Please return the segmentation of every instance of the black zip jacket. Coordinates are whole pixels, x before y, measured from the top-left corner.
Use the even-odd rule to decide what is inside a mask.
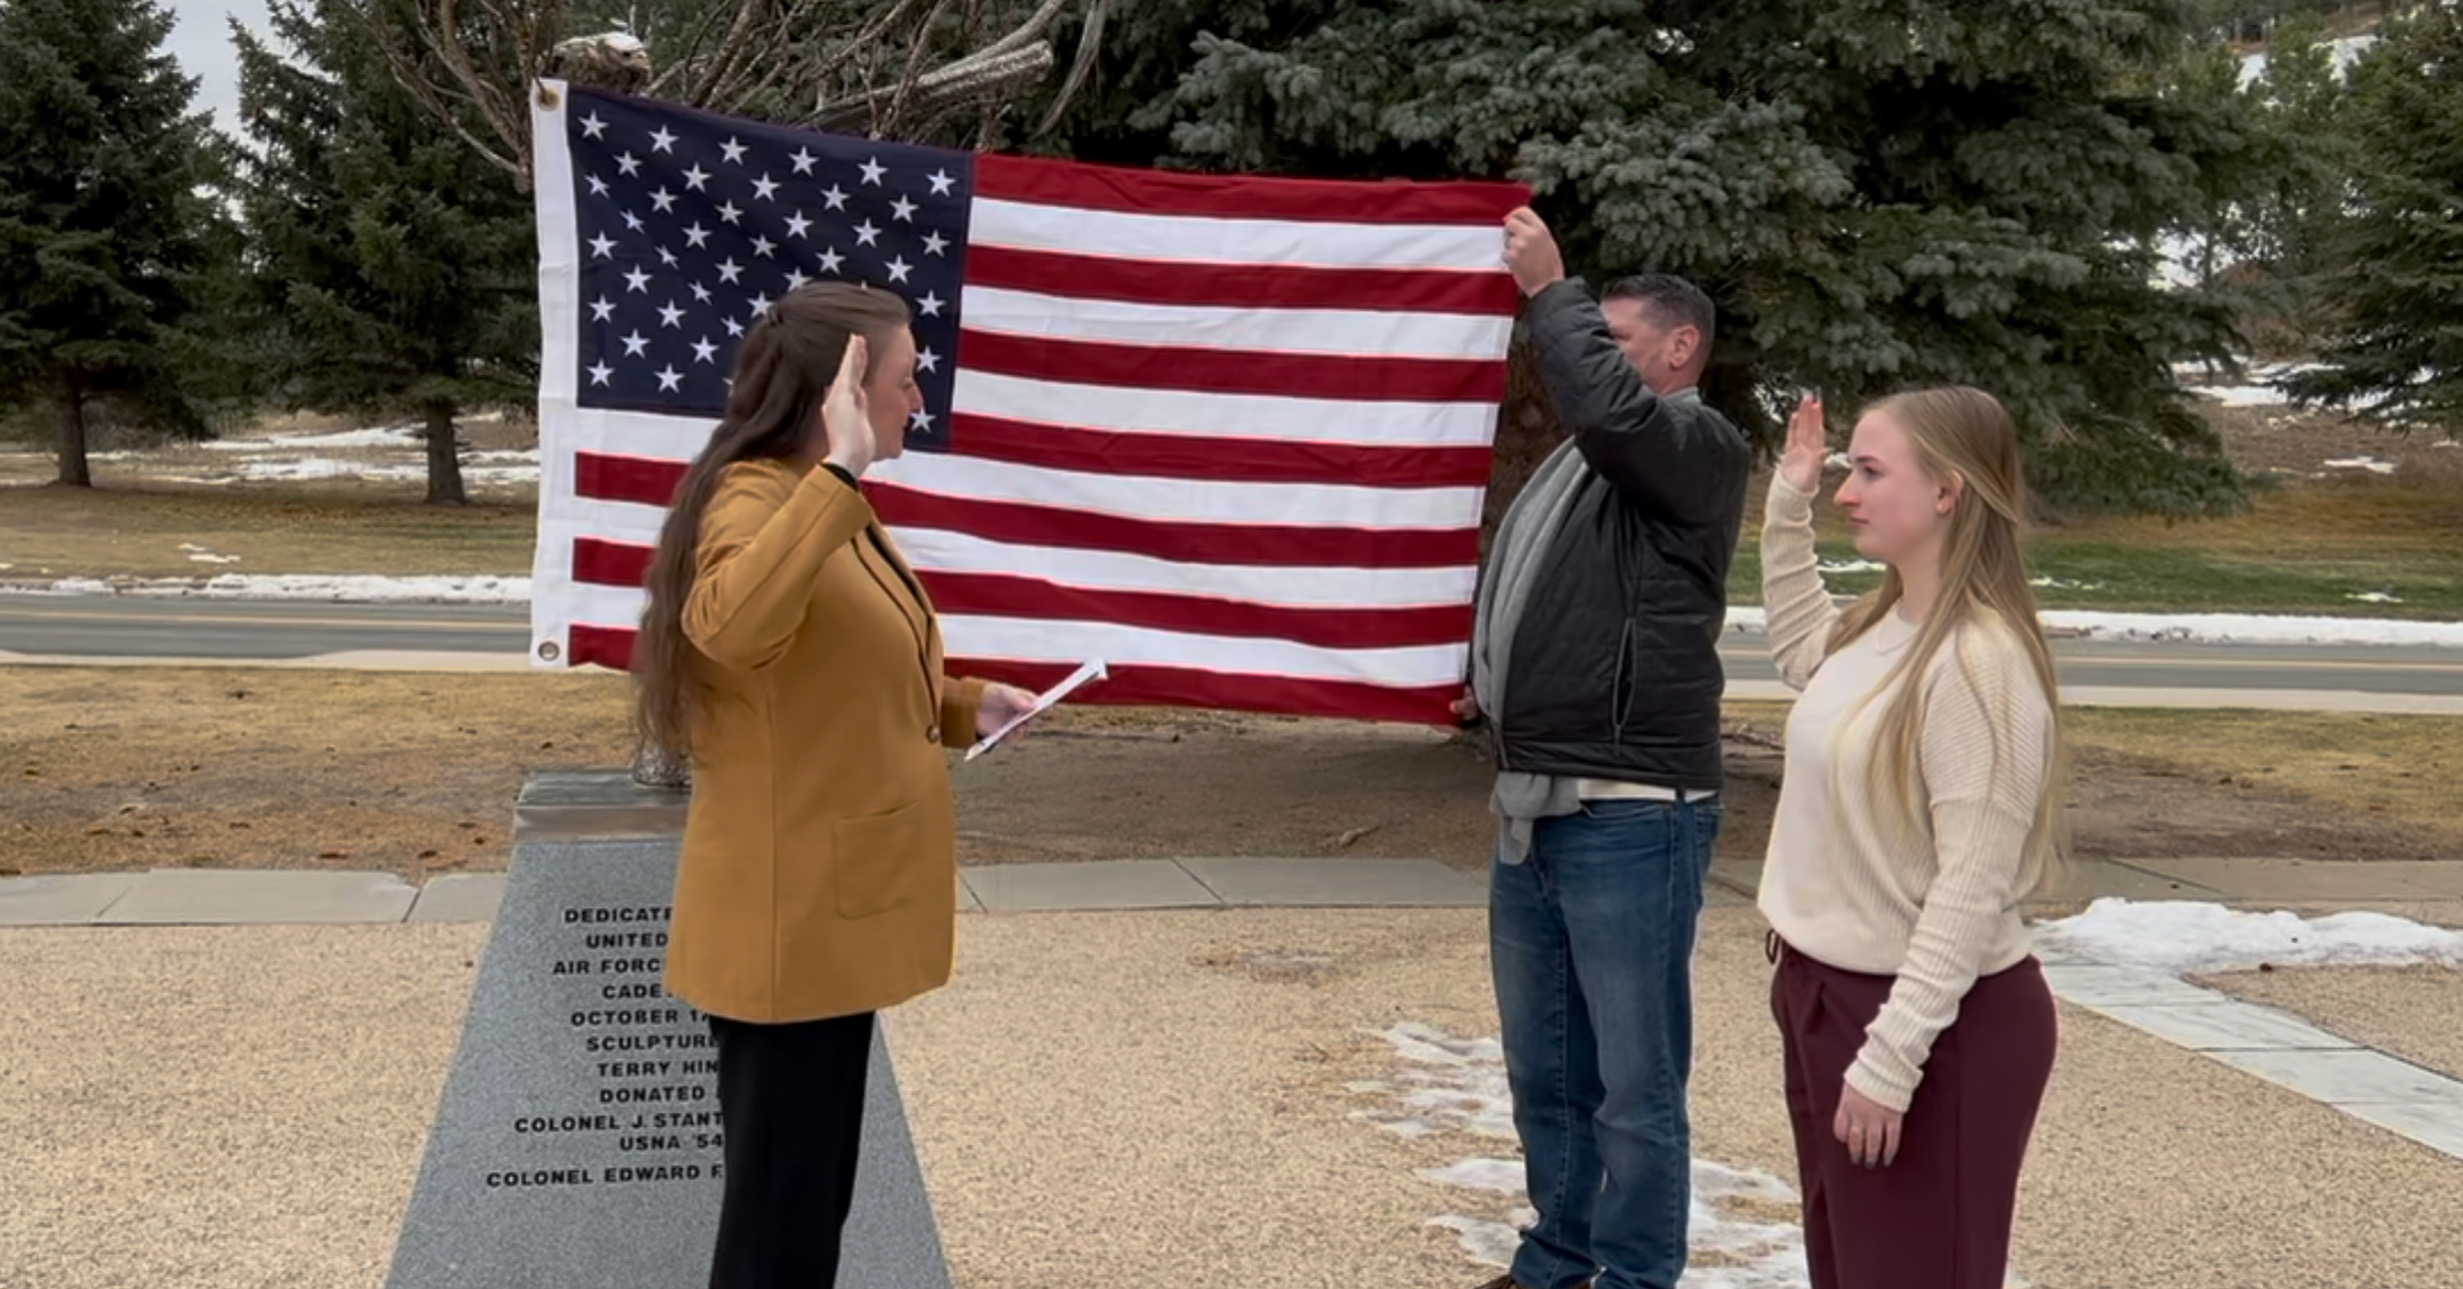
[[[1720,709],[1725,677],[1716,646],[1725,626],[1727,577],[1740,533],[1751,455],[1739,429],[1698,399],[1663,399],[1650,389],[1616,345],[1597,305],[1576,277],[1551,285],[1532,298],[1526,313],[1541,378],[1559,416],[1590,468],[1541,563],[1509,652],[1505,712],[1487,714],[1501,766],[1511,770],[1711,791],[1722,785]]]

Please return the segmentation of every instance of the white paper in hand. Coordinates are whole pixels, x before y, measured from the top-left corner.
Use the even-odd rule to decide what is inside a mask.
[[[970,762],[989,750],[1021,725],[1064,699],[1071,693],[1089,681],[1103,678],[1107,673],[1103,659],[1092,659],[1083,664],[1058,684],[1038,695],[1030,707],[970,747],[963,759]]]

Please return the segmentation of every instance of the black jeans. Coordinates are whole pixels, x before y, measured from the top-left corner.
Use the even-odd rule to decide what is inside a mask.
[[[833,1289],[856,1178],[874,1016],[872,1012],[815,1021],[768,1025],[709,1017],[718,1053],[718,1080],[724,1130],[724,1194],[709,1284],[712,1289]]]

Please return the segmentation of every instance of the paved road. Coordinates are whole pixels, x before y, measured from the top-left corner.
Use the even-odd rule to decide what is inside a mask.
[[[57,657],[297,659],[344,653],[493,654],[514,665],[529,643],[525,605],[354,604],[0,595],[0,653]],[[2169,691],[2424,696],[2427,710],[2463,709],[2463,649],[2378,646],[2272,646],[2066,640],[2057,643],[2067,687],[2159,697]],[[1758,636],[1734,635],[1725,647],[1730,678],[1740,696],[1762,696],[1776,678]]]

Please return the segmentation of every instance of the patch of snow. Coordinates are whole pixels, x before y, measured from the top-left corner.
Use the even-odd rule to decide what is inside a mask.
[[[2092,591],[2104,589],[2104,584],[2099,582],[2085,582],[2048,576],[2030,577],[2030,586],[2038,588]]]
[[[2325,460],[2321,464],[2328,469],[2359,469],[2382,475],[2393,475],[2398,468],[2395,463],[2383,461],[2372,457],[2362,456],[2358,457]]]
[[[2269,386],[2255,385],[2236,386],[2192,386],[2193,392],[2212,398],[2229,407],[2277,406],[2287,404],[2289,400],[2282,391]]]
[[[1419,1170],[1417,1176],[1438,1184],[1515,1194],[1523,1193],[1525,1185],[1525,1169],[1521,1161],[1489,1158],[1472,1158],[1459,1161],[1443,1168]]]
[[[1681,1289],[1806,1289],[1809,1283],[1801,1230],[1796,1224],[1767,1218],[1769,1208],[1793,1208],[1800,1202],[1795,1191],[1778,1177],[1698,1159],[1693,1162],[1689,1244],[1698,1259],[1680,1282]],[[1402,1103],[1392,1111],[1364,1116],[1384,1123],[1409,1122],[1418,1136],[1456,1128],[1511,1138],[1512,1131],[1501,1049],[1493,1039],[1462,1040],[1423,1025],[1405,1023],[1380,1032],[1402,1064],[1394,1081],[1354,1085],[1357,1090],[1382,1093]],[[1460,1249],[1474,1262],[1497,1268],[1509,1266],[1523,1230],[1538,1219],[1526,1201],[1499,1217],[1448,1213],[1428,1219],[1426,1225],[1454,1232]],[[1479,1155],[1417,1174],[1426,1180],[1480,1194],[1525,1201],[1523,1165],[1516,1160]],[[1413,1100],[1413,1091],[1438,1094]]]
[[[2367,591],[2347,594],[2346,599],[2360,602],[2386,604],[2399,604],[2404,602],[2401,596],[2381,591]]]
[[[123,595],[182,598],[292,600],[342,602],[525,603],[530,599],[530,578],[488,575],[391,577],[374,575],[307,575],[221,574],[202,581],[191,579],[99,579],[83,577],[61,578],[36,592],[60,595]]]
[[[366,481],[419,481],[428,477],[424,462],[380,464],[311,457],[295,460],[269,461],[252,460],[239,462],[234,468],[238,478],[261,481],[293,481],[351,479]],[[539,468],[534,461],[525,465],[466,465],[461,472],[466,484],[538,482]]]
[[[193,562],[215,564],[224,564],[240,562],[242,557],[219,554],[206,547],[183,542],[178,548]]]
[[[2083,610],[2046,610],[2040,615],[2045,628],[2095,639],[2122,640],[2173,640],[2204,643],[2416,645],[2463,649],[2463,623],[2372,618],[2241,614],[2168,614],[2106,612]],[[1766,634],[1768,621],[1763,607],[1746,605],[1730,607],[1726,629],[1739,634]]]
[[[1822,561],[1819,565],[1819,571],[1826,574],[1848,574],[1877,573],[1885,571],[1886,565],[1879,562],[1859,558],[1850,560],[1834,561]]]
[[[2463,933],[2376,912],[2354,911],[2307,919],[2288,911],[2258,913],[2230,909],[2218,904],[2182,901],[2137,902],[2108,896],[2095,901],[2080,915],[2039,924],[2037,943],[2109,962],[2187,974],[2253,969],[2259,966],[2381,966],[2436,965],[2463,968]]]

